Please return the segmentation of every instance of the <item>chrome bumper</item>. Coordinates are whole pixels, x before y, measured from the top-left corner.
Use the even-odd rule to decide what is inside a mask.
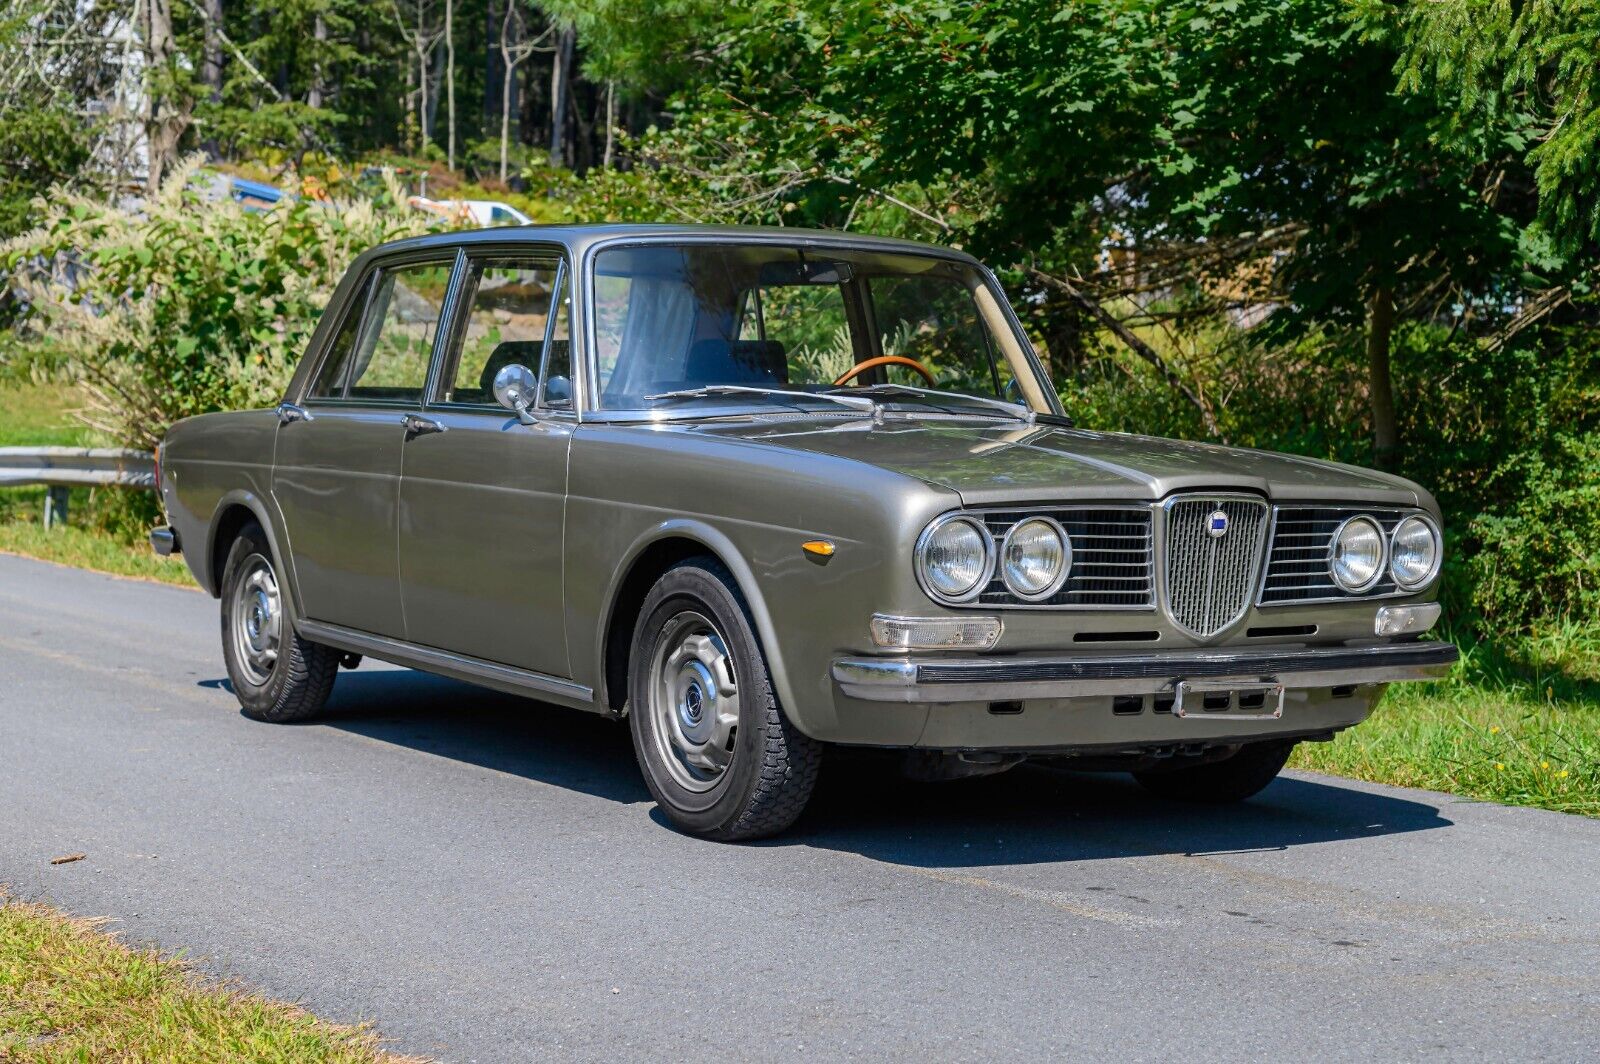
[[[163,526],[152,529],[149,534],[149,538],[152,548],[158,555],[167,556],[180,553],[181,549],[176,531],[169,527]]]
[[[1410,642],[1354,647],[1216,649],[1093,656],[935,658],[865,658],[837,660],[832,667],[832,676],[846,696],[872,701],[914,703],[976,702],[1173,693],[1178,682],[1203,678],[1208,681],[1234,680],[1243,685],[1280,684],[1289,690],[1431,679],[1443,676],[1460,656],[1455,645],[1443,642]]]

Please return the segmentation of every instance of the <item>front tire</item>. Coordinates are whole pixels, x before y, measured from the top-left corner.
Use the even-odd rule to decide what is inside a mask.
[[[647,595],[636,623],[630,658],[629,717],[636,756],[651,793],[671,823],[687,833],[721,841],[749,840],[775,834],[789,827],[801,813],[814,787],[823,747],[797,730],[777,703],[763,655],[741,595],[728,570],[712,558],[694,558],[671,568]]]
[[[284,605],[280,573],[263,530],[255,524],[244,528],[231,546],[222,575],[221,622],[224,656],[230,683],[245,715],[264,722],[285,723],[308,720],[321,711],[334,685],[341,657],[338,651],[300,637]]]
[[[1148,790],[1164,798],[1202,804],[1225,804],[1243,801],[1258,793],[1274,780],[1284,766],[1296,745],[1294,741],[1248,743],[1224,760],[1191,766],[1134,773],[1135,779]]]

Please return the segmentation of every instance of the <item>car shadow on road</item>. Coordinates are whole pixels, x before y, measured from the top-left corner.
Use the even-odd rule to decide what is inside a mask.
[[[851,852],[885,862],[931,868],[1062,862],[1136,856],[1286,850],[1290,847],[1437,829],[1451,825],[1436,806],[1322,778],[1281,778],[1250,802],[1228,807],[1189,806],[1155,799],[1126,776],[1027,766],[1002,775],[947,783],[914,783],[899,776],[897,757],[887,751],[830,749],[808,810],[789,833],[758,845],[811,847]],[[621,803],[649,803],[625,727],[606,719],[407,670],[364,670],[342,674],[319,724]],[[651,810],[655,822],[670,831],[659,810]]]

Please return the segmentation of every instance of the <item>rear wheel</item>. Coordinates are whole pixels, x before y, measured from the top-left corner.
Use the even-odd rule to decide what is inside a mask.
[[[1293,740],[1247,744],[1223,760],[1185,767],[1177,767],[1134,773],[1135,779],[1148,790],[1165,798],[1199,803],[1222,804],[1237,802],[1250,798],[1266,787],[1280,773],[1296,744]]]
[[[630,659],[629,715],[636,755],[650,791],[672,823],[686,832],[723,841],[752,839],[783,831],[798,817],[814,787],[822,746],[796,730],[776,701],[763,655],[737,588],[727,570],[714,559],[698,557],[668,570],[645,599],[635,631]]]
[[[299,637],[285,608],[280,575],[264,532],[254,524],[246,526],[232,544],[224,568],[222,583],[221,622],[224,656],[231,685],[245,714],[257,720],[284,723],[309,719],[321,710],[331,691],[342,655],[336,650]]]

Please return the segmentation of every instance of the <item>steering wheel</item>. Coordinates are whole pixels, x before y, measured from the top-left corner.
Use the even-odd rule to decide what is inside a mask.
[[[853,366],[833,382],[833,386],[840,386],[867,370],[882,366],[899,365],[913,369],[922,376],[930,387],[937,387],[937,382],[932,372],[919,361],[904,356],[886,355],[870,358]]]

